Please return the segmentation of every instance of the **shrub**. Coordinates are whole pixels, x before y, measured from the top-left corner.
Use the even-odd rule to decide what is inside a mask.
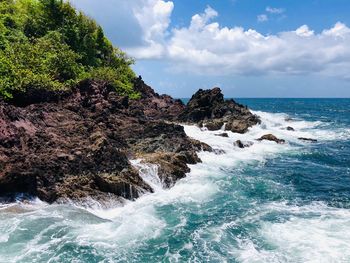
[[[73,85],[85,78],[102,79],[112,85],[120,94],[129,96],[135,99],[140,96],[133,89],[133,81],[135,75],[130,66],[134,62],[125,53],[114,47],[105,36],[101,27],[96,24],[93,20],[78,12],[67,2],[60,0],[1,0],[0,5],[0,96],[10,100],[15,92],[25,92],[27,88],[55,90],[69,89]]]

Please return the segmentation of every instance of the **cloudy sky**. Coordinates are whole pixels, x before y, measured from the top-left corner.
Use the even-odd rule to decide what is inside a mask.
[[[107,35],[115,45],[120,47],[137,60],[134,68],[137,74],[142,75],[143,79],[160,93],[167,93],[177,97],[188,97],[199,88],[221,87],[227,97],[350,97],[350,0],[178,0],[71,0],[72,4],[93,18],[102,25]]]

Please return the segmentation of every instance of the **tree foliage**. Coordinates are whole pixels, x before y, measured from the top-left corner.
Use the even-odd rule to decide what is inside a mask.
[[[101,27],[96,24],[94,20],[77,11],[67,2],[60,0],[0,0],[0,96],[10,99],[13,97],[14,92],[24,92],[29,88],[57,90],[68,89],[81,80],[87,78],[101,79],[114,86],[119,93],[134,98],[139,98],[138,94],[134,92],[132,82],[136,75],[129,66],[134,62],[118,48],[114,48],[110,41],[106,38]]]

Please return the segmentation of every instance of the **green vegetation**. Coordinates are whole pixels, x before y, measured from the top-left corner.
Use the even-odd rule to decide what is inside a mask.
[[[136,77],[130,66],[134,61],[129,58],[119,48],[114,48],[110,42],[104,35],[102,28],[91,19],[74,9],[69,3],[62,0],[0,0],[0,96],[10,100],[17,92],[25,92],[28,88],[56,90],[64,90],[70,88],[83,79],[91,78],[105,81],[114,86],[119,93],[137,99],[140,95],[133,90],[132,80]]]

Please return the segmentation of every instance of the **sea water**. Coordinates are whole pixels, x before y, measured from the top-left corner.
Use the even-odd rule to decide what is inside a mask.
[[[350,99],[242,99],[238,101],[249,106],[261,117],[262,123],[252,128],[245,135],[228,132],[229,138],[215,136],[219,131],[206,131],[193,126],[183,127],[189,136],[207,143],[215,149],[225,150],[225,154],[199,152],[202,163],[191,165],[191,172],[171,189],[164,189],[157,175],[158,166],[141,164],[139,160],[131,160],[134,166],[140,170],[140,174],[156,191],[152,194],[146,194],[134,202],[128,201],[122,206],[112,203],[107,207],[91,199],[88,206],[80,204],[50,205],[35,199],[29,202],[0,203],[0,262],[6,263],[15,262],[308,262],[350,262]],[[287,141],[282,145],[267,141],[255,141],[261,136],[269,133]],[[232,144],[238,139],[244,142],[253,142],[252,147],[240,149]],[[299,137],[318,139],[317,144],[298,140]],[[287,125],[293,127],[295,131],[286,130]]]

